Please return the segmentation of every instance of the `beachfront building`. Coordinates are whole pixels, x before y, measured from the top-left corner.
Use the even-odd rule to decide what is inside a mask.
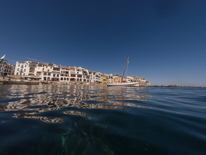
[[[17,60],[15,68],[14,75],[30,75],[32,76],[36,74],[34,73],[37,63],[30,61],[22,62],[18,62]]]
[[[70,68],[68,67],[62,67],[61,65],[60,70],[60,76],[59,81],[64,82],[69,82],[70,80]]]
[[[61,67],[57,65],[53,65],[53,69],[51,75],[51,81],[60,81],[60,69]]]
[[[90,79],[89,70],[87,69],[83,69],[83,81],[86,82],[90,82],[91,80]]]
[[[139,82],[140,86],[149,86],[152,84],[148,81],[146,81],[146,79],[142,77],[132,76],[127,76],[127,81],[130,82]]]
[[[75,67],[77,66],[71,67],[64,67],[62,66],[49,63],[42,63],[38,62],[38,63],[30,61],[25,61],[27,62],[16,62],[16,66],[15,68],[14,75],[19,75],[17,76],[22,77],[25,79],[29,79],[27,78],[34,79],[39,79],[42,81],[47,81],[68,82],[77,82],[82,83],[80,82],[105,83],[111,83],[132,82],[138,82],[143,85],[147,85],[151,83],[149,83],[143,78],[135,76],[130,76],[124,77],[122,82],[122,76],[120,76],[116,74],[104,74],[100,72],[97,72],[93,71],[80,67]],[[6,69],[7,73],[3,73],[2,70],[5,70],[1,68],[0,71],[1,75],[4,74],[10,75],[12,74],[10,70],[8,69],[12,67],[6,67]],[[8,63],[7,61],[3,61],[2,66],[4,66]]]
[[[113,83],[122,83],[122,77],[120,76],[114,76],[113,79]]]
[[[90,82],[89,73],[90,72],[86,69],[81,67],[77,67],[75,66],[73,67],[68,67],[69,75],[69,81],[74,82]]]
[[[91,82],[90,74],[89,70],[81,67],[75,67],[77,66],[71,67],[71,66],[69,67],[61,67],[60,81],[63,82]]]
[[[126,78],[127,82],[137,82],[136,78],[133,76],[127,76]]]
[[[107,83],[105,84],[112,83],[113,83],[113,74],[103,74],[102,79],[102,83]]]
[[[3,60],[1,64],[0,65],[0,76],[14,75],[14,67],[15,69],[14,65],[13,65],[9,63],[8,62],[7,60]]]
[[[139,82],[142,83],[146,83],[146,79],[144,78],[139,78]]]
[[[128,82],[133,82],[146,83],[146,79],[142,77],[132,76],[127,76],[127,78],[126,78]]]
[[[100,83],[102,83],[102,80],[103,74],[99,72],[96,72],[95,77],[95,82]]]
[[[109,80],[109,76],[107,75],[105,75],[101,78],[104,80],[101,82],[107,84],[110,83]]]
[[[52,80],[52,76],[53,70],[54,65],[50,63],[37,63],[36,67],[35,68],[34,75],[40,77],[41,81],[48,81]]]
[[[94,71],[89,70],[90,82],[94,82],[92,83],[96,82],[96,72]]]
[[[110,74],[108,75],[109,79],[109,83],[112,83],[113,81],[113,74]]]
[[[133,76],[135,80],[141,83],[146,83],[146,79],[142,77]]]

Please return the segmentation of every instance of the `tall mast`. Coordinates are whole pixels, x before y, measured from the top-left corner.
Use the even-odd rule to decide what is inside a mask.
[[[122,78],[121,83],[123,82],[124,75],[126,67],[128,62],[129,56],[127,56],[126,64],[125,65]]]

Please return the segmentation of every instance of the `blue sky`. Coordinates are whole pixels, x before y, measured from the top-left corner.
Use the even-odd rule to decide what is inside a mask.
[[[145,78],[153,84],[171,84],[178,83],[179,85],[206,86],[206,19],[206,0],[127,0],[70,0],[54,1],[37,0],[33,1],[23,0],[19,1],[13,0],[2,0],[0,3],[0,55],[6,54],[6,59],[13,64],[17,61],[23,61],[32,60],[53,63],[64,66],[81,66],[88,69],[105,73],[122,74],[127,55],[130,57],[127,73],[128,76],[133,75]]]

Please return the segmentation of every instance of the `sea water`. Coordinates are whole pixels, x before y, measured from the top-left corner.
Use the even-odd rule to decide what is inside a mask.
[[[0,155],[99,155],[109,155],[166,154],[194,154],[192,155],[206,154],[206,88],[188,88],[148,87],[117,87],[95,86],[72,86],[35,85],[31,86],[25,85],[0,85]]]

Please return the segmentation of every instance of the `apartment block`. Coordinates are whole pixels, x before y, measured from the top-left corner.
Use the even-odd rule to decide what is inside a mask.
[[[109,82],[109,77],[107,76],[103,76],[103,81],[101,82],[107,84],[111,82]]]
[[[7,60],[3,60],[1,64],[0,65],[0,74],[1,76],[14,75],[14,70],[15,66],[9,63],[8,62]]]
[[[31,75],[35,75],[35,71],[37,63],[30,61],[22,62],[18,62],[17,60],[15,68],[14,75],[28,75],[26,76],[30,75],[33,76]]]
[[[121,83],[122,81],[122,76],[110,74],[106,74],[99,72],[92,71],[81,67],[72,66],[66,67],[59,65],[48,63],[43,63],[37,62],[27,61],[25,62],[16,62],[16,66],[15,68],[14,75],[19,75],[26,78],[32,78],[39,79],[42,81],[48,81],[69,82],[82,82],[103,83]],[[145,78],[141,78],[134,76],[128,76],[125,78],[123,78],[123,82],[135,82],[140,81],[138,82],[142,83],[146,82]]]

